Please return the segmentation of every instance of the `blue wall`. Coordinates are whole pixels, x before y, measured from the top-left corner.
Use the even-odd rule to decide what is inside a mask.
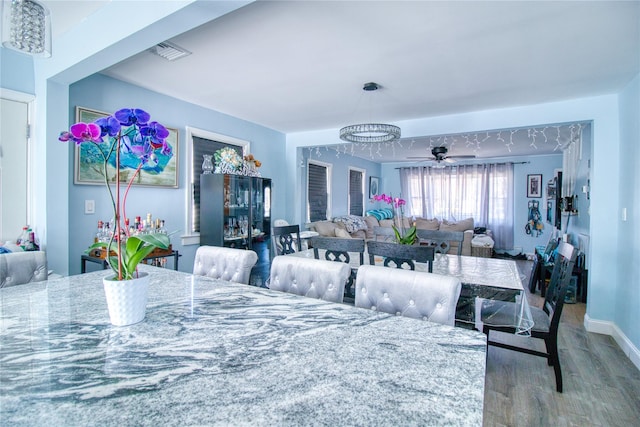
[[[0,87],[20,92],[31,94],[35,94],[34,71],[33,57],[13,50],[0,47]]]
[[[127,216],[132,217],[139,215],[143,217],[148,213],[152,213],[153,217],[164,219],[168,231],[178,231],[172,238],[172,245],[183,255],[180,261],[180,271],[192,271],[196,245],[182,246],[180,237],[185,234],[186,205],[188,186],[185,132],[185,125],[208,131],[250,141],[251,151],[257,159],[262,160],[261,175],[273,179],[273,217],[282,217],[286,211],[284,203],[285,171],[278,166],[284,156],[285,135],[273,130],[113,79],[97,73],[70,86],[69,97],[69,115],[71,123],[75,122],[75,107],[79,106],[106,112],[112,112],[125,107],[142,108],[151,114],[152,118],[169,127],[177,128],[179,132],[179,189],[132,187],[127,202]],[[92,241],[98,220],[108,220],[112,214],[110,200],[104,186],[73,185],[73,168],[69,168],[69,223],[71,232],[69,236],[69,274],[80,273],[79,259],[83,252]],[[84,200],[95,200],[95,215],[84,215]],[[70,158],[70,164],[73,165],[73,144],[68,144],[67,148]],[[64,144],[55,140],[52,144]]]
[[[347,154],[341,153],[337,155],[335,151],[324,148],[318,150],[306,148],[302,150],[301,156],[305,165],[307,159],[314,160],[332,165],[332,174],[331,178],[332,186],[331,191],[332,195],[331,200],[331,217],[334,217],[348,214],[348,171],[350,167],[361,169],[365,169],[365,210],[371,208],[371,206],[368,201],[369,187],[369,177],[374,176],[380,176],[381,169],[380,164]],[[303,174],[304,187],[306,190],[306,174]],[[306,204],[306,191],[303,198]]]
[[[609,262],[615,263],[615,257],[620,269],[618,291],[615,297],[615,311],[614,322],[636,347],[636,354],[630,356],[640,369],[640,354],[638,350],[640,344],[640,201],[640,75],[637,75],[633,81],[621,92],[619,100],[621,149],[620,162],[620,208],[610,220],[620,223],[620,239],[618,243],[619,251]],[[622,208],[627,208],[627,221],[622,220]],[[625,352],[629,355],[629,348],[622,347]],[[615,169],[610,172],[615,175]]]

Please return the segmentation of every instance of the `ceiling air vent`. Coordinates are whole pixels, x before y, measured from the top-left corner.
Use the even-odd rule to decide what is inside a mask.
[[[170,61],[173,61],[186,56],[190,55],[192,52],[187,51],[187,50],[176,45],[172,43],[166,41],[158,44],[150,49],[151,52],[160,56]]]

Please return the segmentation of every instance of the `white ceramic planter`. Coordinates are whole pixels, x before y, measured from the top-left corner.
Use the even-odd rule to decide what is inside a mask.
[[[111,323],[116,326],[122,326],[131,325],[139,322],[145,319],[148,290],[150,278],[148,273],[140,273],[139,277],[134,279],[121,281],[110,280],[113,276],[103,278],[103,282]]]

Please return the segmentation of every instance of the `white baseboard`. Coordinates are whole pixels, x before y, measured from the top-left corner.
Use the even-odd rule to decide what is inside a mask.
[[[616,342],[624,353],[631,361],[635,365],[638,370],[640,370],[640,351],[618,327],[614,322],[606,321],[592,319],[585,313],[584,320],[584,327],[589,332],[603,334],[611,336]]]

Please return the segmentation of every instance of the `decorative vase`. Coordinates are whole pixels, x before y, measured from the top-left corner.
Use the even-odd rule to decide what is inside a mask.
[[[212,161],[212,155],[208,154],[203,154],[204,159],[202,164],[202,168],[203,174],[212,174],[212,172],[214,168]]]
[[[131,325],[140,322],[145,318],[148,293],[148,288],[150,277],[148,273],[140,273],[138,278],[120,281],[114,280],[114,276],[103,278],[103,282],[107,303],[111,323],[116,326],[122,326]]]

